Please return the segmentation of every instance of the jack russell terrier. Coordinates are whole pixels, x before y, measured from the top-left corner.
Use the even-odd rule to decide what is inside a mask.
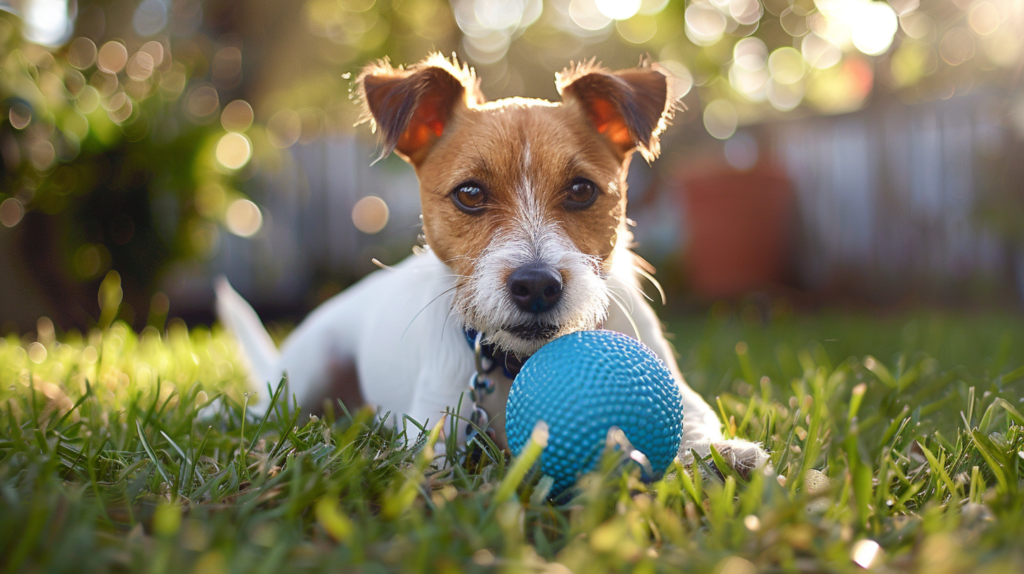
[[[365,67],[355,85],[366,120],[379,135],[382,158],[394,151],[415,168],[419,180],[425,246],[399,264],[376,272],[320,306],[289,336],[279,352],[253,310],[222,278],[216,287],[219,319],[238,339],[258,390],[287,376],[288,390],[304,410],[317,410],[324,400],[340,399],[350,408],[366,403],[391,414],[396,425],[408,417],[426,426],[457,408],[475,370],[473,336],[482,333],[483,352],[504,365],[491,376],[497,388],[477,405],[490,414],[489,424],[499,445],[504,445],[504,408],[517,365],[552,339],[578,330],[611,329],[641,340],[663,360],[679,384],[685,415],[680,457],[709,454],[711,444],[743,475],[766,464],[768,457],[760,445],[742,440],[724,440],[716,412],[685,383],[657,318],[638,285],[638,276],[649,276],[644,262],[628,250],[632,239],[626,219],[626,176],[634,150],[650,162],[660,153],[659,137],[673,116],[676,101],[670,73],[656,64],[644,62],[637,68],[613,72],[591,62],[575,65],[555,76],[561,102],[516,97],[487,103],[473,69],[435,54],[414,66],[393,68],[386,60]],[[462,399],[460,417],[468,420],[474,408],[472,401]],[[270,399],[261,392],[256,409],[265,411]],[[459,424],[459,441],[466,441],[467,425]]]

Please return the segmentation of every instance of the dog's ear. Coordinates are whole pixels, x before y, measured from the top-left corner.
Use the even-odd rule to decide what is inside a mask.
[[[385,60],[368,65],[357,78],[357,89],[364,110],[360,123],[368,120],[379,136],[381,148],[380,159],[395,151],[412,164],[419,166],[437,139],[441,137],[456,107],[460,105],[470,106],[484,102],[474,70],[464,65],[460,67],[454,59],[450,61],[438,54],[433,54],[425,60],[408,68],[393,67]]]
[[[661,66],[644,61],[636,68],[613,72],[603,68],[593,60],[573,66],[556,75],[556,85],[564,100],[577,102],[583,109],[596,130],[603,135],[624,155],[637,148],[648,162],[653,161],[660,152],[659,138],[674,114],[676,99],[673,90],[671,74]]]

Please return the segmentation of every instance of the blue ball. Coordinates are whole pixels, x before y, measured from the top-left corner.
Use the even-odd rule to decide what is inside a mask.
[[[623,334],[611,331],[582,331],[563,336],[547,344],[527,360],[513,383],[506,408],[506,431],[509,448],[518,456],[527,443],[537,421],[547,422],[549,433],[548,445],[541,457],[540,470],[554,479],[551,495],[556,495],[574,484],[580,474],[594,469],[601,457],[609,428],[617,425],[635,448],[646,455],[656,475],[662,475],[676,456],[682,436],[683,410],[681,395],[676,382],[663,362],[645,345]]]

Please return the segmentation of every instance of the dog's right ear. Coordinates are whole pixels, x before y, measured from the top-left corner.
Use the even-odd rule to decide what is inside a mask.
[[[394,68],[385,60],[368,65],[357,78],[357,87],[363,107],[363,116],[359,122],[369,121],[380,140],[381,150],[380,159],[395,151],[411,164],[419,166],[433,145],[442,135],[456,107],[462,105],[468,107],[484,102],[474,70],[465,65],[460,67],[454,59],[450,61],[438,54],[432,54],[423,61],[408,68]]]

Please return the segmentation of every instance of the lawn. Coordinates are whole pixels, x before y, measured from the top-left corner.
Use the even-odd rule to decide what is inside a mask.
[[[743,479],[706,460],[686,469],[678,463],[662,481],[646,485],[608,454],[600,471],[583,478],[573,499],[553,504],[545,500],[545,480],[529,471],[529,464],[487,449],[470,464],[449,447],[447,461],[433,457],[436,432],[404,437],[375,423],[374,413],[337,408],[319,420],[297,414],[283,398],[269,421],[244,414],[244,382],[231,339],[222,332],[173,324],[164,335],[150,328],[137,335],[121,324],[87,334],[0,339],[0,567],[9,572],[113,571],[198,572],[398,571],[653,572],[855,571],[1024,572],[1024,416],[1024,319],[1017,315],[926,313],[882,317],[778,314],[764,324],[752,313],[717,307],[705,317],[682,317],[670,323],[684,370],[695,389],[719,401],[729,433],[765,442],[779,475]],[[221,395],[216,407],[198,410]]]

